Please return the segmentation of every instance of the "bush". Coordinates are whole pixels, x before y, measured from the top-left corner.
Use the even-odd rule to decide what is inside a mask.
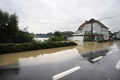
[[[0,44],[0,54],[8,53],[15,52],[25,51],[32,50],[44,49],[51,48],[60,47],[74,45],[78,45],[76,43],[72,42],[62,42],[56,41],[58,42],[54,41],[56,42],[48,41],[44,41],[46,42],[32,42],[22,43],[16,44],[14,43]]]
[[[56,31],[55,31],[53,36],[48,39],[48,41],[66,41],[67,39],[68,38],[60,33],[62,32]]]
[[[26,32],[20,31],[16,33],[14,39],[15,39],[14,42],[31,42],[33,39],[33,37],[30,33]]]
[[[67,37],[63,36],[52,36],[52,37],[47,40],[50,41],[66,41],[67,39]]]

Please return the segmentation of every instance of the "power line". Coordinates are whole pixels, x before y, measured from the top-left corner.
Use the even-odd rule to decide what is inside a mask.
[[[116,16],[107,17],[99,19],[99,21],[103,20],[110,19],[118,17],[120,17],[120,15],[116,15]]]
[[[19,22],[28,23],[33,23],[46,24],[72,24],[81,23],[79,22],[65,22],[67,23],[63,22],[42,22],[30,21],[26,22],[28,21],[21,21]]]
[[[20,23],[32,23],[45,24],[80,24],[82,22],[44,22],[40,21],[42,22],[32,21],[20,21]],[[120,15],[115,15],[117,16],[106,17],[99,19],[99,21],[103,20],[110,19],[118,17],[120,17]]]

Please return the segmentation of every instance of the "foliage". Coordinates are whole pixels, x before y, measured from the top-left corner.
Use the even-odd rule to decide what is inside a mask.
[[[51,48],[60,47],[65,46],[76,45],[76,43],[72,42],[67,42],[69,41],[65,42],[57,42],[59,41],[55,42],[46,41],[44,42],[34,42],[20,43],[18,44],[12,43],[0,44],[0,54],[8,53],[15,52],[25,51],[32,50],[44,49]]]
[[[54,36],[58,36],[58,37],[62,36],[61,32],[57,31],[55,31],[54,34]]]
[[[53,36],[53,33],[50,32],[50,33],[43,34],[39,33],[40,34],[35,34],[36,39],[37,38],[41,37],[44,38],[48,38]]]
[[[68,39],[64,36],[58,36],[60,37],[56,36],[52,36],[52,37],[47,40],[50,41],[66,41]]]
[[[67,39],[67,37],[62,35],[61,32],[57,31],[55,33],[54,31],[54,36],[51,37],[47,40],[50,41],[66,41]]]
[[[14,14],[10,15],[6,12],[2,12],[0,9],[0,33],[2,37],[3,37],[7,36],[6,37],[8,36],[9,37],[14,34],[18,31],[18,27],[17,24],[18,26],[17,16]],[[4,35],[5,35],[6,36],[4,36]]]
[[[73,32],[69,31],[65,31],[67,32],[61,32],[62,35],[68,37],[72,37]]]
[[[85,31],[84,35],[92,35],[91,31]]]
[[[50,33],[43,34],[39,33],[40,34],[35,34],[35,37],[43,37],[41,38],[45,37],[43,38],[49,38],[55,35],[53,34],[55,33],[50,32]],[[68,31],[66,32],[60,32],[60,33],[62,36],[71,37],[73,33],[73,32]],[[59,32],[58,30],[57,32]]]
[[[91,33],[91,31],[86,31],[84,34],[84,41],[103,41],[104,40],[103,37],[104,34],[100,33]],[[96,35],[97,38],[95,38]]]
[[[91,33],[91,31],[87,31],[83,34],[86,35],[98,35],[103,36],[105,34],[99,33]]]
[[[1,10],[0,11],[0,43],[16,42],[21,42],[32,41],[33,37],[27,32],[20,31],[18,27],[18,20],[16,14],[11,14],[11,15],[6,12],[5,12]]]
[[[15,38],[15,42],[31,42],[33,39],[33,35],[29,34],[28,32],[18,31],[16,35],[15,33],[15,37],[13,38]]]

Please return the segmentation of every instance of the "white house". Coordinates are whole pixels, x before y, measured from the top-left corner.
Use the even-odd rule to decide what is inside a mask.
[[[103,24],[97,20],[93,19],[88,20],[90,21],[85,21],[78,29],[73,35],[73,40],[83,41],[83,40],[87,39],[91,39],[96,41],[97,40],[109,40],[109,28],[108,28]]]

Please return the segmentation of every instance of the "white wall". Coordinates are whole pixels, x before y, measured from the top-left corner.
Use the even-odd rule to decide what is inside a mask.
[[[83,27],[82,32],[91,31],[91,24],[87,24]]]
[[[105,35],[103,36],[105,40],[109,40],[109,30],[104,28],[101,28],[101,33]]]
[[[97,24],[99,23],[93,23],[93,32],[96,33],[101,33],[101,29],[100,25]],[[91,24],[86,24],[83,28],[82,32],[83,30],[83,32],[87,31],[91,31]]]
[[[93,23],[93,33],[101,33],[105,35],[103,37],[105,40],[109,40],[109,30],[105,28],[101,28],[101,26],[97,23]],[[83,28],[82,30],[76,32],[79,34],[82,32],[83,33],[85,33],[85,31],[91,31],[91,24],[86,24]]]
[[[101,33],[101,27],[98,23],[94,23],[93,26],[93,33]]]
[[[75,36],[74,35],[73,40],[82,41],[83,41],[83,36]]]
[[[68,37],[67,39],[71,41],[73,41],[73,37]]]
[[[69,37],[68,40],[73,41],[83,41],[83,36],[72,36],[74,37]]]

